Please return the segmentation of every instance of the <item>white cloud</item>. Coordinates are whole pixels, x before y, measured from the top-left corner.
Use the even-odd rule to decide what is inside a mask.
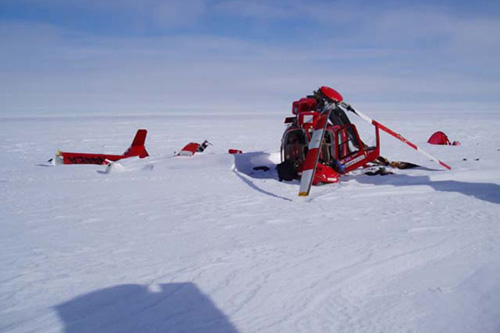
[[[418,12],[398,9],[387,11],[359,24],[346,35],[332,33],[331,37],[321,39],[316,36],[286,44],[215,36],[185,34],[143,38],[99,36],[41,24],[0,24],[0,43],[10,46],[0,50],[0,73],[5,87],[0,93],[0,112],[39,110],[43,112],[85,111],[94,110],[110,112],[156,112],[185,109],[210,110],[288,110],[291,101],[311,92],[320,85],[330,85],[338,89],[355,105],[359,102],[366,106],[391,104],[391,108],[403,110],[423,105],[427,108],[433,104],[441,107],[478,103],[484,108],[500,108],[498,100],[500,59],[498,37],[499,21],[475,17],[457,17],[445,12]],[[165,7],[163,12],[158,12],[158,18],[182,17],[188,7]],[[195,20],[211,9],[201,0],[199,11],[192,14]],[[346,15],[342,24],[357,17]],[[263,10],[276,18],[281,14]],[[264,6],[254,10],[256,16]],[[184,24],[188,22],[179,21],[171,24]],[[295,15],[295,8],[288,15]]]

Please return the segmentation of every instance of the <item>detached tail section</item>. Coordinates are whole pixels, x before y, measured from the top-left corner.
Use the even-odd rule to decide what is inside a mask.
[[[149,156],[149,154],[146,149],[145,146],[145,142],[147,134],[147,130],[145,129],[139,129],[137,132],[131,145],[123,154],[124,158],[128,157],[137,156],[140,158],[144,158]]]
[[[147,134],[147,129],[139,129],[137,132],[131,145],[122,155],[101,154],[89,153],[79,153],[58,151],[56,155],[56,164],[96,164],[100,165],[110,163],[124,158],[135,157],[144,158],[150,156],[145,147],[145,142]]]

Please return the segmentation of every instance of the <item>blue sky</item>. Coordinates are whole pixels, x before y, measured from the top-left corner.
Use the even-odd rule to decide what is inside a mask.
[[[340,91],[350,103],[367,111],[474,110],[500,111],[500,1],[358,1],[292,0],[288,1],[200,0],[89,1],[85,0],[1,0],[0,5],[0,75],[3,88],[0,92],[0,114],[123,113],[152,113],[192,111],[246,112],[251,111],[287,112],[292,101],[305,95],[322,85],[329,85]]]

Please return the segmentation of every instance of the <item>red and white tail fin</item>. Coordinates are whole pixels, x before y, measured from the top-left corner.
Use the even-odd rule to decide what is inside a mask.
[[[299,192],[299,196],[308,196],[309,194],[316,170],[319,158],[320,152],[320,146],[323,139],[324,135],[328,122],[329,117],[332,109],[330,106],[322,112],[315,126],[313,134],[310,143],[309,143],[307,155],[305,159],[302,172],[300,185]]]
[[[131,145],[124,153],[123,155],[126,157],[139,156],[137,157],[144,158],[150,156],[145,147],[145,142],[147,134],[147,130],[145,129],[139,129],[137,132]]]

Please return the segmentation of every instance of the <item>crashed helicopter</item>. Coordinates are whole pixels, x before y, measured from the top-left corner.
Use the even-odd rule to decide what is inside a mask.
[[[341,94],[332,88],[323,85],[312,95],[293,102],[292,107],[293,117],[287,117],[284,122],[288,124],[281,141],[281,162],[277,167],[280,180],[300,179],[299,196],[308,196],[312,185],[324,183],[338,183],[341,175],[373,163],[401,168],[415,167],[416,165],[404,162],[391,162],[380,156],[380,130],[384,131],[440,164],[447,169],[452,169],[449,165],[432,156],[399,134],[354,108],[346,102]],[[346,112],[352,112],[375,127],[376,145],[368,146],[361,140],[357,128],[348,118]]]

